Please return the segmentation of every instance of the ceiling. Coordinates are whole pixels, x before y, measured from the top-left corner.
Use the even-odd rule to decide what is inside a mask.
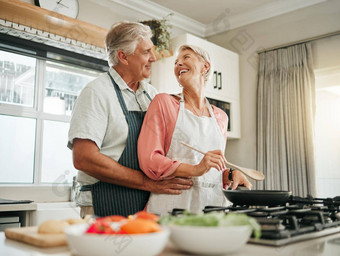
[[[181,29],[201,37],[206,37],[239,27],[280,15],[327,1],[328,0],[208,0],[118,0],[107,0],[111,6],[114,5],[117,12],[129,14],[127,18],[139,17],[143,16],[158,19],[162,19],[171,13],[175,14],[168,18],[173,27]]]
[[[218,17],[220,13],[226,12],[229,16],[245,13],[257,8],[262,8],[266,5],[275,3],[278,0],[212,0],[208,1],[194,0],[174,0],[170,1],[166,0],[150,0],[150,1],[170,9],[188,17],[192,19],[207,25],[211,23]]]

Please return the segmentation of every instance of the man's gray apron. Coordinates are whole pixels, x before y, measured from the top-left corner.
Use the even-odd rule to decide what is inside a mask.
[[[149,198],[150,192],[126,187],[100,181],[94,184],[82,186],[82,191],[90,190],[92,194],[92,198],[95,216],[119,215],[126,216],[133,214],[144,209]],[[128,126],[128,134],[126,146],[118,162],[120,164],[132,169],[141,171],[138,160],[137,151],[137,141],[144,118],[146,112],[140,111],[128,111],[120,89],[110,74],[109,75],[116,92],[119,102],[125,116]],[[151,102],[151,98],[148,93],[144,91],[144,92]]]

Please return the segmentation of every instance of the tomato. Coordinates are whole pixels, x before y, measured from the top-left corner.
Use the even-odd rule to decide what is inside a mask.
[[[157,232],[161,230],[160,225],[154,221],[147,219],[139,218],[135,218],[137,219],[130,219],[123,223],[120,230],[125,232],[128,234],[146,233]]]
[[[150,220],[157,222],[159,220],[159,216],[156,215],[152,213],[149,213],[145,211],[140,211],[134,214],[134,218],[138,219],[138,218]]]
[[[124,231],[122,230],[118,230],[120,231],[116,232],[116,234],[128,234]]]
[[[87,229],[86,233],[90,233],[105,234],[113,234],[117,233],[113,230],[108,222],[104,220],[99,220],[94,223]]]
[[[118,222],[122,220],[125,220],[126,218],[126,217],[118,215],[113,215],[109,216],[97,218],[97,220],[104,220],[110,222]]]
[[[107,234],[133,234],[144,233],[157,232],[161,230],[160,225],[156,222],[160,219],[157,215],[144,211],[140,211],[133,215],[128,218],[122,216],[116,215],[109,216],[97,218],[95,223],[94,223],[87,229],[86,233]],[[119,230],[113,230],[110,225],[111,222],[119,222],[120,228]]]

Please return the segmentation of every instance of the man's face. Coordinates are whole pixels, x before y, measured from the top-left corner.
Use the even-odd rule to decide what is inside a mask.
[[[153,45],[152,41],[149,39],[145,40],[140,40],[136,47],[135,52],[127,57],[129,67],[133,76],[135,81],[141,81],[145,79],[145,78],[149,78],[151,74],[151,63],[155,61],[156,60],[155,56],[152,51]]]

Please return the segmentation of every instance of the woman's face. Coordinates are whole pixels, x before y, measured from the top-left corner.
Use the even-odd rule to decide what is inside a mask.
[[[189,49],[185,49],[187,50],[184,50],[179,53],[175,62],[174,73],[176,77],[178,82],[182,85],[188,84],[186,82],[205,83],[204,78],[206,76],[202,75],[206,72],[208,64],[209,63],[206,63],[193,51]]]

